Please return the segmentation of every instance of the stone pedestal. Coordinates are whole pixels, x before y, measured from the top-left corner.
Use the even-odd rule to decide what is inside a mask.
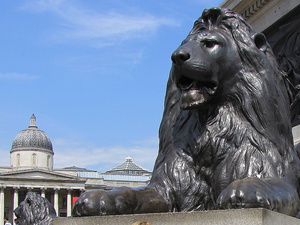
[[[238,210],[223,210],[199,212],[171,213],[140,214],[129,215],[94,217],[61,218],[54,219],[54,225],[103,225],[131,225],[138,221],[145,222],[149,222],[153,225],[182,225],[186,224],[191,225],[240,225],[281,225],[285,224],[294,225],[300,225],[300,220],[286,215],[274,212],[264,209],[242,209]]]

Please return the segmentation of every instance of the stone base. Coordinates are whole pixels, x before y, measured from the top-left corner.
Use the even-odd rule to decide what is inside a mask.
[[[144,222],[148,222],[152,225],[182,225],[186,224],[191,225],[207,224],[212,225],[240,225],[244,224],[251,225],[282,225],[286,224],[293,225],[300,225],[300,219],[299,219],[264,209],[240,209],[236,210],[218,210],[214,211],[192,212],[165,213],[145,214],[120,215],[118,216],[105,216],[66,218],[55,218],[53,225],[117,225],[131,225],[137,221]]]

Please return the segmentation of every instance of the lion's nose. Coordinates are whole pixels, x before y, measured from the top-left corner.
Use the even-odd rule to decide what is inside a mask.
[[[173,62],[175,64],[179,66],[180,66],[186,61],[190,58],[190,53],[185,50],[186,49],[180,48],[175,51],[174,52],[171,57],[171,59]]]

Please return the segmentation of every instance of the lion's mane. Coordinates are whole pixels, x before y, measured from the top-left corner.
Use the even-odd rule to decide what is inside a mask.
[[[45,198],[41,197],[38,193],[32,192],[28,192],[23,202],[21,202],[19,206],[14,210],[15,214],[19,219],[19,225],[53,225],[52,221],[53,217],[56,217],[56,212],[54,208],[49,201]]]
[[[236,74],[229,86],[223,87],[220,83],[221,94],[214,109],[203,111],[196,109],[181,110],[180,105],[180,91],[175,84],[174,77],[176,70],[172,67],[168,81],[165,102],[165,107],[159,133],[160,140],[159,149],[159,154],[156,161],[150,185],[154,186],[169,204],[171,210],[180,211],[216,209],[216,201],[222,190],[235,180],[247,177],[257,177],[261,178],[274,177],[282,177],[289,171],[299,170],[298,166],[299,162],[293,150],[293,141],[291,129],[289,106],[290,102],[284,83],[284,74],[279,71],[272,51],[268,43],[263,52],[258,49],[259,43],[254,42],[252,37],[256,34],[244,19],[236,13],[226,9],[219,9],[219,14],[210,10],[204,11],[202,15],[195,23],[190,35],[197,34],[203,27],[208,30],[212,29],[225,31],[237,47],[240,58],[244,68]]]

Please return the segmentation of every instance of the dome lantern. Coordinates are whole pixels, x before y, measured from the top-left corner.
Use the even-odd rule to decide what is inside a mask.
[[[36,118],[34,114],[33,113],[30,119],[30,126],[28,127],[36,127],[37,129],[36,122]]]

